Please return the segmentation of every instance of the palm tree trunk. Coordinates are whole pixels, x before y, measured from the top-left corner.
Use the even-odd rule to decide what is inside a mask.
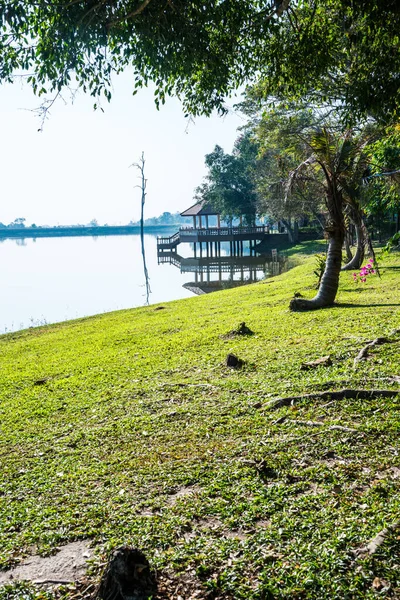
[[[350,234],[348,227],[345,234],[344,244],[345,246],[346,255],[348,263],[349,262],[352,260],[353,256],[351,249],[351,245]]]
[[[341,192],[338,190],[335,180],[326,176],[328,185],[327,196],[327,206],[330,219],[330,223],[326,230],[329,242],[325,270],[321,280],[317,295],[311,300],[299,298],[293,298],[290,303],[289,308],[293,311],[303,311],[316,309],[331,306],[334,302],[338,290],[342,259],[342,250],[345,232],[343,212],[343,200]]]
[[[342,258],[342,250],[344,235],[342,231],[336,231],[331,234],[329,241],[325,271],[322,277],[319,289],[317,294],[314,298],[310,300],[299,298],[292,299],[289,306],[291,311],[303,311],[316,309],[333,305],[338,289]]]
[[[365,238],[362,224],[355,223],[355,227],[357,243],[356,250],[355,254],[347,264],[343,266],[341,270],[344,271],[358,269],[360,268],[364,259],[365,251]]]

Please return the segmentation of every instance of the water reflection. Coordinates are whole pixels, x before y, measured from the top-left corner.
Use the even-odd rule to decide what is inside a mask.
[[[233,256],[228,255],[213,257],[182,257],[177,252],[158,252],[158,263],[173,265],[179,269],[181,273],[194,273],[194,281],[190,281],[183,284],[184,288],[198,295],[245,285],[264,279],[269,276],[277,275],[285,271],[288,267],[287,258],[281,255]]]
[[[131,235],[88,237],[27,238],[21,242],[15,239],[0,240],[0,333],[46,323],[51,323],[115,310],[191,297],[193,293],[198,294],[250,283],[280,272],[289,267],[281,256],[274,262],[270,256],[230,256],[226,247],[222,249],[223,255],[217,257],[193,256],[193,247],[188,244],[183,246],[179,253],[163,253],[162,257],[157,255],[157,231],[152,235],[146,232],[142,241],[139,234]]]

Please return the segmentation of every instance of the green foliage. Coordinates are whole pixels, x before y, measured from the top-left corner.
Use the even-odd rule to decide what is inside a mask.
[[[383,253],[386,254],[390,252],[393,249],[398,247],[400,243],[400,232],[398,232],[392,236],[383,249]]]
[[[219,211],[224,218],[238,217],[244,215],[249,223],[253,222],[256,214],[256,193],[253,175],[253,171],[257,154],[257,146],[248,135],[237,139],[233,154],[226,154],[220,146],[216,146],[213,152],[206,155],[205,162],[208,172],[204,183],[196,189],[195,196],[197,200],[210,204]]]
[[[400,209],[400,126],[396,125],[387,128],[382,131],[380,136],[369,145],[368,149],[370,157],[370,164],[367,176],[368,185],[365,196],[366,202],[366,212],[370,215],[378,215],[383,213],[390,209],[398,212]]]
[[[353,359],[368,341],[398,328],[398,255],[392,254],[381,262],[382,278],[366,289],[353,287],[350,273],[343,273],[337,306],[314,313],[290,313],[286,304],[295,289],[309,296],[314,285],[314,257],[301,254],[317,247],[316,242],[289,251],[299,265],[284,275],[254,285],[167,304],[162,311],[149,306],[1,336],[0,564],[4,567],[36,551],[45,554],[70,541],[89,537],[96,551],[95,573],[111,547],[127,543],[143,549],[161,577],[166,570],[186,582],[192,578],[201,599],[212,586],[221,597],[249,600],[272,597],[332,600],[374,600],[377,594],[372,585],[376,576],[389,581],[394,597],[399,595],[397,534],[390,536],[373,557],[356,559],[353,553],[389,524],[397,522],[400,508],[397,452],[399,425],[399,398],[330,401],[307,398],[293,406],[270,410],[271,398],[353,387],[400,389],[390,378],[399,371],[400,346],[397,342],[374,347],[370,359],[353,370]],[[31,592],[31,586],[15,584],[0,593],[1,600],[46,598],[55,592]],[[301,363],[330,354],[333,366],[303,372]],[[228,369],[223,362],[230,351],[247,361],[242,371]],[[256,335],[224,337],[243,320]],[[65,588],[63,600],[81,597],[72,586]]]
[[[318,289],[320,286],[321,280],[323,275],[325,271],[326,263],[326,254],[318,254],[315,258],[315,266],[314,275],[316,276],[317,280],[316,288]]]
[[[306,180],[288,195],[287,190],[287,182],[290,174],[304,159],[308,149],[305,139],[316,120],[317,116],[310,110],[301,111],[287,110],[267,110],[261,113],[255,110],[250,111],[251,120],[246,129],[252,132],[260,148],[257,162],[254,170],[258,194],[258,202],[259,212],[266,214],[274,220],[282,220],[290,227],[291,219],[314,216],[320,211],[323,200],[323,192],[319,181]]]
[[[260,94],[265,98],[295,99],[304,98],[321,103],[328,100],[337,107],[343,106],[348,118],[367,114],[387,120],[398,115],[400,58],[398,53],[400,14],[395,1],[383,2],[376,0],[355,3],[350,0],[306,1],[296,3],[253,0],[211,0],[207,2],[150,0],[125,0],[120,2],[47,0],[32,2],[25,0],[0,0],[0,81],[12,81],[21,71],[28,72],[27,82],[38,96],[60,91],[74,82],[92,96],[111,100],[111,76],[129,66],[134,72],[134,92],[152,80],[156,85],[155,100],[157,105],[164,103],[166,95],[175,94],[181,98],[188,113],[210,113],[214,107],[224,111],[223,101],[229,91],[250,80],[261,79]]]

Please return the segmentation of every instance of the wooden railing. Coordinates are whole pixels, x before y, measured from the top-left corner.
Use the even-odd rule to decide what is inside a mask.
[[[179,243],[180,237],[180,232],[178,232],[172,236],[168,237],[157,237],[157,244],[175,244]]]
[[[195,229],[190,227],[186,228],[180,228],[179,233],[189,237],[191,235],[199,237],[206,236],[213,236],[217,237],[222,236],[230,236],[251,234],[266,233],[267,231],[265,226],[246,226],[242,227],[232,227],[210,228]]]

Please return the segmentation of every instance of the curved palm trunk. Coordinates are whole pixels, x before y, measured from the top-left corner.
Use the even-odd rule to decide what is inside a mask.
[[[350,233],[348,229],[347,228],[345,235],[344,243],[346,252],[347,262],[349,262],[352,260],[353,256],[351,249],[350,237]]]
[[[341,192],[337,188],[335,180],[325,172],[328,186],[327,197],[327,206],[330,218],[330,224],[326,229],[329,241],[325,270],[321,280],[317,295],[313,299],[309,300],[300,298],[295,298],[291,300],[289,307],[291,311],[303,311],[316,309],[331,306],[334,302],[338,290],[342,259],[342,250],[345,232],[343,213],[343,200]]]
[[[290,303],[290,310],[295,311],[303,311],[316,309],[333,305],[338,289],[342,258],[342,250],[344,235],[342,231],[336,231],[330,236],[325,270],[321,280],[320,286],[317,294],[314,298],[310,300],[299,298],[292,299]]]
[[[348,263],[342,267],[342,271],[352,270],[360,268],[364,259],[365,253],[365,237],[362,224],[355,223],[356,239],[357,240],[356,251],[354,255]]]

